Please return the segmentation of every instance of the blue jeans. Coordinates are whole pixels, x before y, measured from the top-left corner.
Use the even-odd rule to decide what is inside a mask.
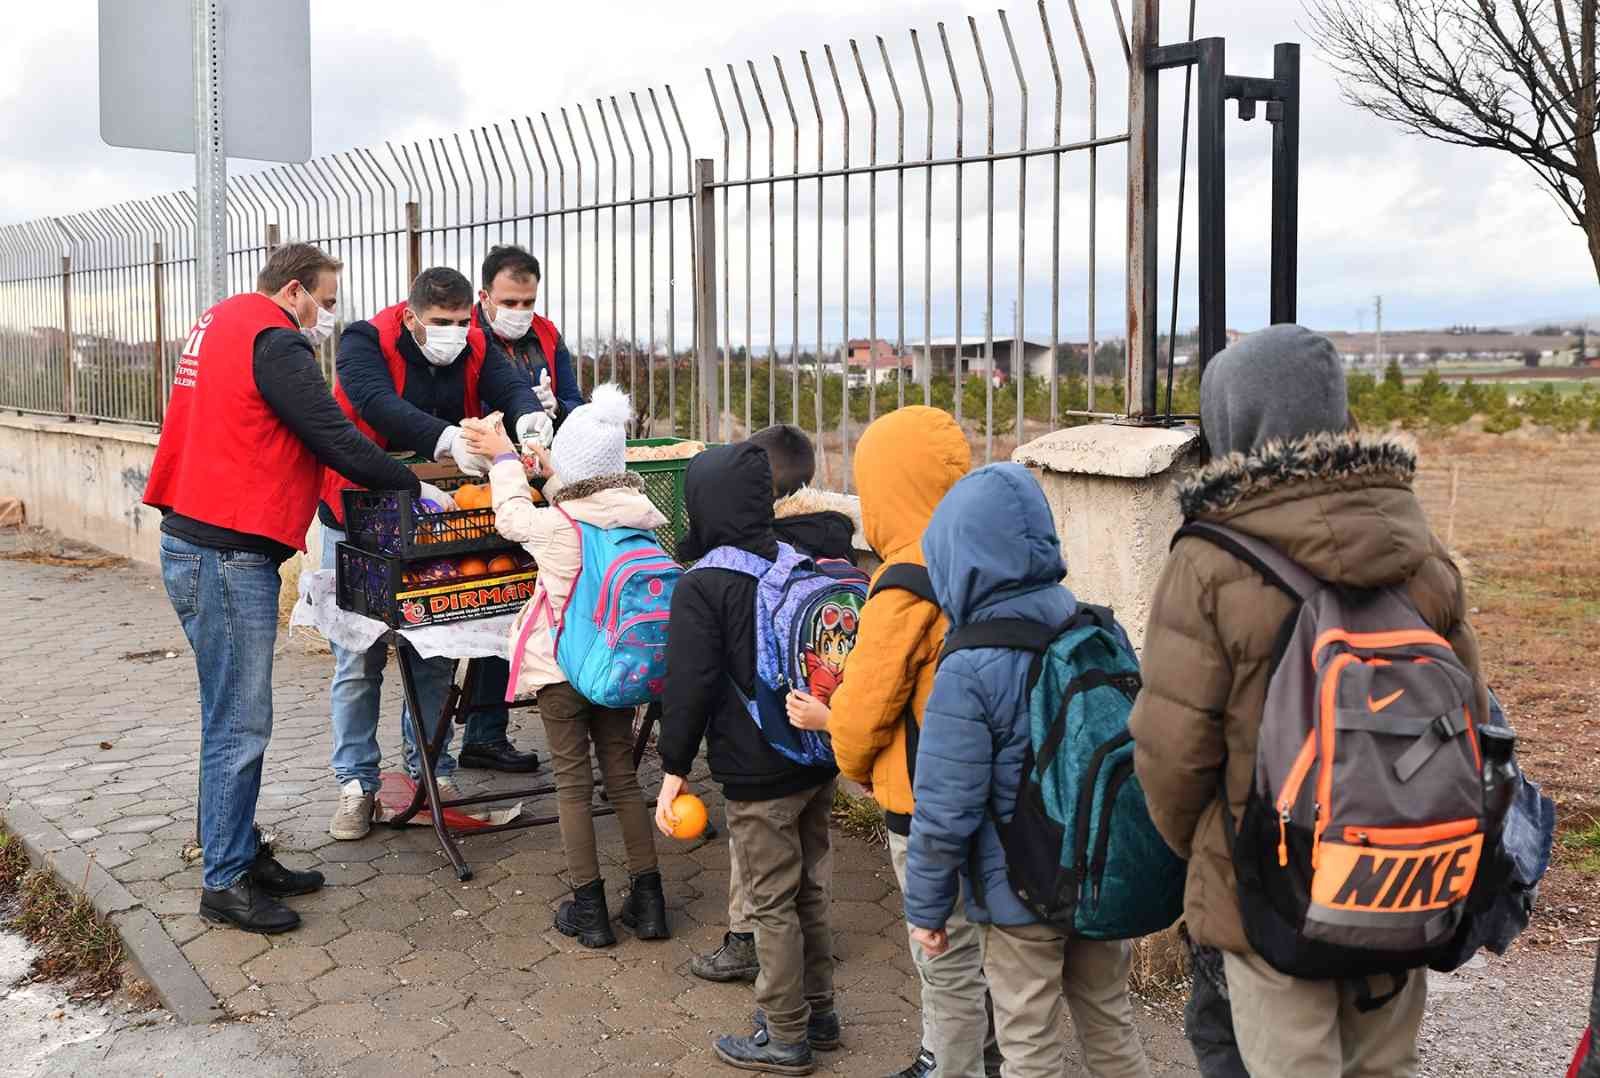
[[[336,664],[330,691],[333,737],[331,765],[340,786],[357,779],[365,792],[376,792],[380,786],[379,713],[384,670],[388,659],[388,644],[382,640],[364,651],[354,651],[331,645]],[[454,663],[450,658],[423,659],[413,656],[412,667],[418,703],[426,720],[427,735],[431,737],[439,722],[451,682]],[[402,702],[403,761],[406,772],[415,780],[421,772],[408,705]],[[343,531],[322,526],[322,569],[335,570],[337,545],[345,539]],[[447,736],[434,770],[438,778],[454,774],[457,764],[449,750],[452,731]]]
[[[264,754],[272,732],[272,674],[280,585],[278,566],[263,554],[200,547],[165,533],[161,538],[160,562],[165,589],[195,656],[201,704],[200,837],[203,847],[203,887],[222,891],[236,884],[249,870],[258,850],[254,825]]]
[[[509,674],[509,664],[505,659],[492,658],[480,660],[480,671],[471,702],[475,706],[500,705],[489,710],[471,712],[465,725],[463,746],[496,746],[508,740],[509,713],[504,704]]]

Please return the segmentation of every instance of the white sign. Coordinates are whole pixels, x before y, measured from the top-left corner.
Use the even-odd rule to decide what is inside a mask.
[[[100,137],[111,146],[196,153],[195,39],[192,0],[99,0]],[[221,0],[223,123],[226,156],[280,162],[304,162],[311,157],[309,0]]]

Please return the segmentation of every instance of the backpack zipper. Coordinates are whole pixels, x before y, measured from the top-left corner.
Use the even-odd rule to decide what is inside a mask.
[[[643,548],[621,554],[611,563],[602,579],[598,594],[596,607],[592,618],[598,625],[606,620],[608,600],[616,575],[632,563],[654,555],[656,550],[649,548]]]
[[[612,632],[608,633],[610,644],[614,648],[629,628],[641,623],[665,621],[670,619],[670,612],[664,611],[657,611],[634,616],[626,620]]]
[[[1091,902],[1097,906],[1108,860],[1111,835],[1110,816],[1122,787],[1134,772],[1134,760],[1130,757],[1119,762],[1113,769],[1107,781],[1105,795],[1101,798],[1100,829],[1093,861],[1090,865],[1089,873],[1091,881]]]
[[[1279,826],[1278,863],[1281,868],[1288,865],[1287,829],[1291,819],[1293,806],[1300,793],[1306,778],[1316,758],[1317,748],[1317,733],[1314,729],[1307,737],[1291,769],[1277,803]]]
[[[1311,863],[1313,869],[1319,867],[1321,842],[1331,814],[1333,771],[1339,681],[1345,669],[1361,661],[1356,655],[1346,652],[1334,657],[1323,679],[1322,695],[1317,718],[1319,728],[1320,756]]]
[[[620,615],[622,589],[633,576],[641,572],[671,568],[677,565],[669,559],[663,559],[658,561],[646,562],[636,562],[628,566],[618,574],[613,584],[610,595],[605,597],[605,615],[602,623],[609,629],[613,628]]]

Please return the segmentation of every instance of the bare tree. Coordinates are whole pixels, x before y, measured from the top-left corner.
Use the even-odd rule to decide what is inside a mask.
[[[1346,99],[1355,106],[1422,136],[1448,143],[1503,151],[1525,162],[1557,200],[1569,221],[1585,232],[1591,258],[1600,277],[1600,159],[1597,155],[1596,32],[1598,0],[1305,0],[1313,38],[1339,71]]]

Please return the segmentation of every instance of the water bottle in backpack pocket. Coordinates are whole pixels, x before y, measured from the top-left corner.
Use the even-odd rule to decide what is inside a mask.
[[[575,691],[600,707],[621,708],[646,704],[660,697],[665,680],[667,633],[672,596],[683,570],[660,546],[654,531],[629,528],[602,528],[566,517],[580,540],[581,567],[559,616],[549,610],[548,592],[540,592],[559,667]],[[536,619],[530,615],[525,620],[524,635]]]
[[[1417,968],[1450,956],[1473,896],[1494,884],[1484,869],[1499,844],[1499,821],[1485,812],[1485,765],[1478,738],[1474,679],[1446,640],[1431,629],[1399,588],[1355,591],[1327,586],[1266,543],[1219,526],[1193,523],[1178,534],[1200,537],[1238,556],[1298,602],[1284,629],[1265,699],[1251,790],[1233,836],[1233,859],[1246,936],[1265,960],[1284,974],[1311,979],[1356,978]]]
[[[1186,868],[1156,831],[1134,770],[1133,743],[1127,723],[1141,683],[1137,660],[1118,631],[1110,610],[1085,605],[1062,627],[1008,619],[974,623],[949,632],[940,657],[975,648],[1004,647],[1033,653],[1028,682],[1030,734],[1013,814],[1005,821],[989,810],[1005,853],[1008,881],[1022,903],[1041,920],[1081,938],[1106,940],[1136,938],[1170,927],[1181,914]]]
[[[722,546],[709,552],[690,570],[723,569],[756,579],[755,622],[756,674],[753,695],[747,696],[734,681],[732,686],[769,745],[789,759],[806,766],[832,765],[835,759],[827,737],[817,732],[798,729],[789,724],[785,698],[792,688],[802,689],[826,703],[839,683],[856,636],[861,609],[867,596],[868,577],[849,563],[832,559],[812,561],[781,542],[777,559],[772,562],[741,548]]]

